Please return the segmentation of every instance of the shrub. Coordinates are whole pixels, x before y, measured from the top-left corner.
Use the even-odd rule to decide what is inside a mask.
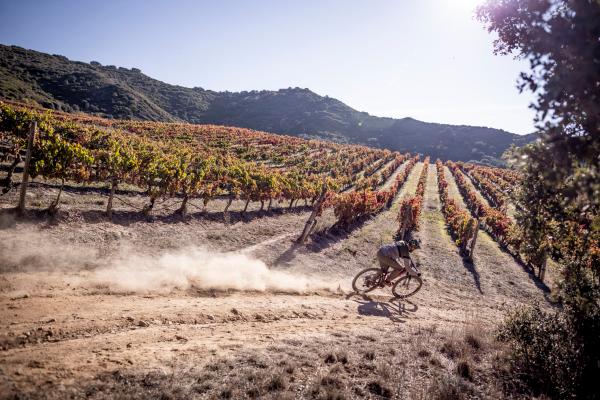
[[[371,381],[367,386],[368,391],[373,394],[379,397],[380,398],[391,398],[392,394],[391,390],[385,386],[385,385],[378,381]]]
[[[325,357],[324,362],[328,364],[332,364],[336,362],[337,360],[336,356],[333,354],[330,353]]]
[[[457,345],[457,343],[453,340],[446,340],[442,345],[440,349],[440,352],[446,355],[449,359],[453,359],[457,358],[460,354],[460,350]]]
[[[268,391],[279,391],[284,389],[285,387],[285,383],[284,379],[281,375],[277,374],[272,377],[271,378],[267,387]]]
[[[456,371],[457,375],[461,377],[470,381],[473,379],[472,374],[472,369],[468,361],[466,360],[462,360],[457,363]]]
[[[467,334],[466,334],[464,339],[467,344],[472,348],[476,350],[480,350],[482,346],[481,339],[478,337],[473,333],[469,333]]]
[[[446,374],[432,378],[430,385],[427,389],[425,398],[435,400],[459,400],[471,397],[472,391],[466,383],[455,377]]]
[[[593,311],[588,310],[582,314],[569,307],[564,310],[548,312],[542,310],[537,306],[522,308],[513,311],[499,328],[498,339],[510,344],[509,364],[512,375],[518,377],[526,383],[536,396],[542,394],[558,399],[599,399],[600,395],[594,382],[600,375],[600,347],[599,343],[600,333],[600,315],[597,308]]]

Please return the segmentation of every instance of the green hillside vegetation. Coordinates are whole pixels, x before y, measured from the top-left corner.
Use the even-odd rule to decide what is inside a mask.
[[[308,89],[290,88],[276,91],[216,92],[198,87],[190,88],[168,84],[144,75],[139,69],[102,65],[96,62],[87,63],[72,61],[63,56],[46,54],[13,46],[0,46],[0,97],[11,100],[34,101],[45,107],[70,112],[85,112],[108,118],[131,119],[172,122],[183,121],[192,123],[229,125],[303,137],[325,139],[343,143],[354,143],[387,148],[397,151],[428,154],[436,158],[499,164],[502,153],[513,144],[519,146],[535,140],[535,135],[520,136],[502,130],[480,127],[428,123],[409,118],[398,119],[377,117],[358,111],[335,99],[317,94]]]

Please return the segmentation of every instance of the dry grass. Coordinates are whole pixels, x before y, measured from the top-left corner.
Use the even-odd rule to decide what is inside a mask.
[[[489,388],[487,366],[492,364],[492,353],[485,350],[489,345],[483,336],[467,330],[449,331],[419,328],[400,331],[384,329],[377,338],[369,334],[350,335],[340,338],[281,341],[265,348],[237,350],[231,353],[216,352],[213,356],[201,353],[179,360],[175,358],[166,370],[147,372],[143,374],[117,370],[109,374],[100,374],[93,379],[60,389],[46,397],[60,398],[67,393],[97,399],[112,398],[213,399],[292,399],[301,398],[314,399],[393,398],[460,399],[477,397],[502,398]]]

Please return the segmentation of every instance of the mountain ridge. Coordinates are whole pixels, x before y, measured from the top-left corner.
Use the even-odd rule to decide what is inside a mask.
[[[219,92],[197,87],[192,88],[168,84],[143,74],[139,68],[126,68],[92,62],[72,61],[62,55],[52,55],[14,46],[0,45],[0,97],[12,100],[32,100],[45,107],[70,112],[80,111],[110,118],[134,119],[238,126],[282,134],[382,147],[404,152],[422,153],[437,158],[500,164],[500,155],[511,145],[522,145],[536,139],[534,134],[521,136],[495,128],[425,122],[409,117],[401,118],[379,117],[357,110],[334,98],[320,95],[306,88],[295,88],[233,92]]]

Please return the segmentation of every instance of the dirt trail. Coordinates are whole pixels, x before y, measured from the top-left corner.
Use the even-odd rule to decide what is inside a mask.
[[[475,330],[496,325],[506,307],[521,302],[543,301],[542,292],[527,278],[527,274],[491,241],[481,234],[473,269],[479,274],[476,281],[472,267],[464,264],[446,231],[439,204],[435,168],[429,169],[419,236],[424,246],[415,254],[422,267],[424,287],[411,301],[397,302],[386,296],[364,298],[348,295],[349,280],[360,269],[374,265],[377,247],[392,240],[398,226],[396,218],[401,197],[414,193],[423,164],[418,162],[390,208],[349,233],[299,247],[294,240],[309,212],[275,213],[227,224],[219,219],[195,217],[186,222],[164,220],[109,223],[75,211],[83,199],[75,198],[67,217],[55,223],[8,221],[0,231],[0,243],[6,244],[22,237],[32,241],[23,248],[37,247],[44,251],[56,244],[95,249],[97,256],[111,259],[125,240],[130,248],[154,257],[172,249],[193,245],[221,252],[234,251],[262,260],[276,270],[325,279],[331,283],[331,290],[310,290],[301,295],[270,291],[240,292],[174,288],[166,293],[122,294],[86,283],[95,266],[55,264],[39,255],[17,258],[17,266],[0,259],[0,398],[24,393],[43,398],[81,397],[110,398],[129,390],[127,397],[159,397],[165,393],[174,398],[257,397],[249,392],[256,387],[260,398],[287,398],[281,394],[286,389],[288,398],[323,397],[334,389],[351,397],[380,396],[375,383],[402,364],[403,380],[387,379],[385,384],[394,396],[425,397],[424,390],[441,375],[454,372],[456,361],[443,350],[456,335],[473,325]],[[485,356],[479,355],[473,389],[481,397],[499,397],[486,391]],[[448,178],[451,194],[457,195],[452,178]],[[283,375],[282,389],[272,379]],[[325,380],[334,375],[338,381]]]

